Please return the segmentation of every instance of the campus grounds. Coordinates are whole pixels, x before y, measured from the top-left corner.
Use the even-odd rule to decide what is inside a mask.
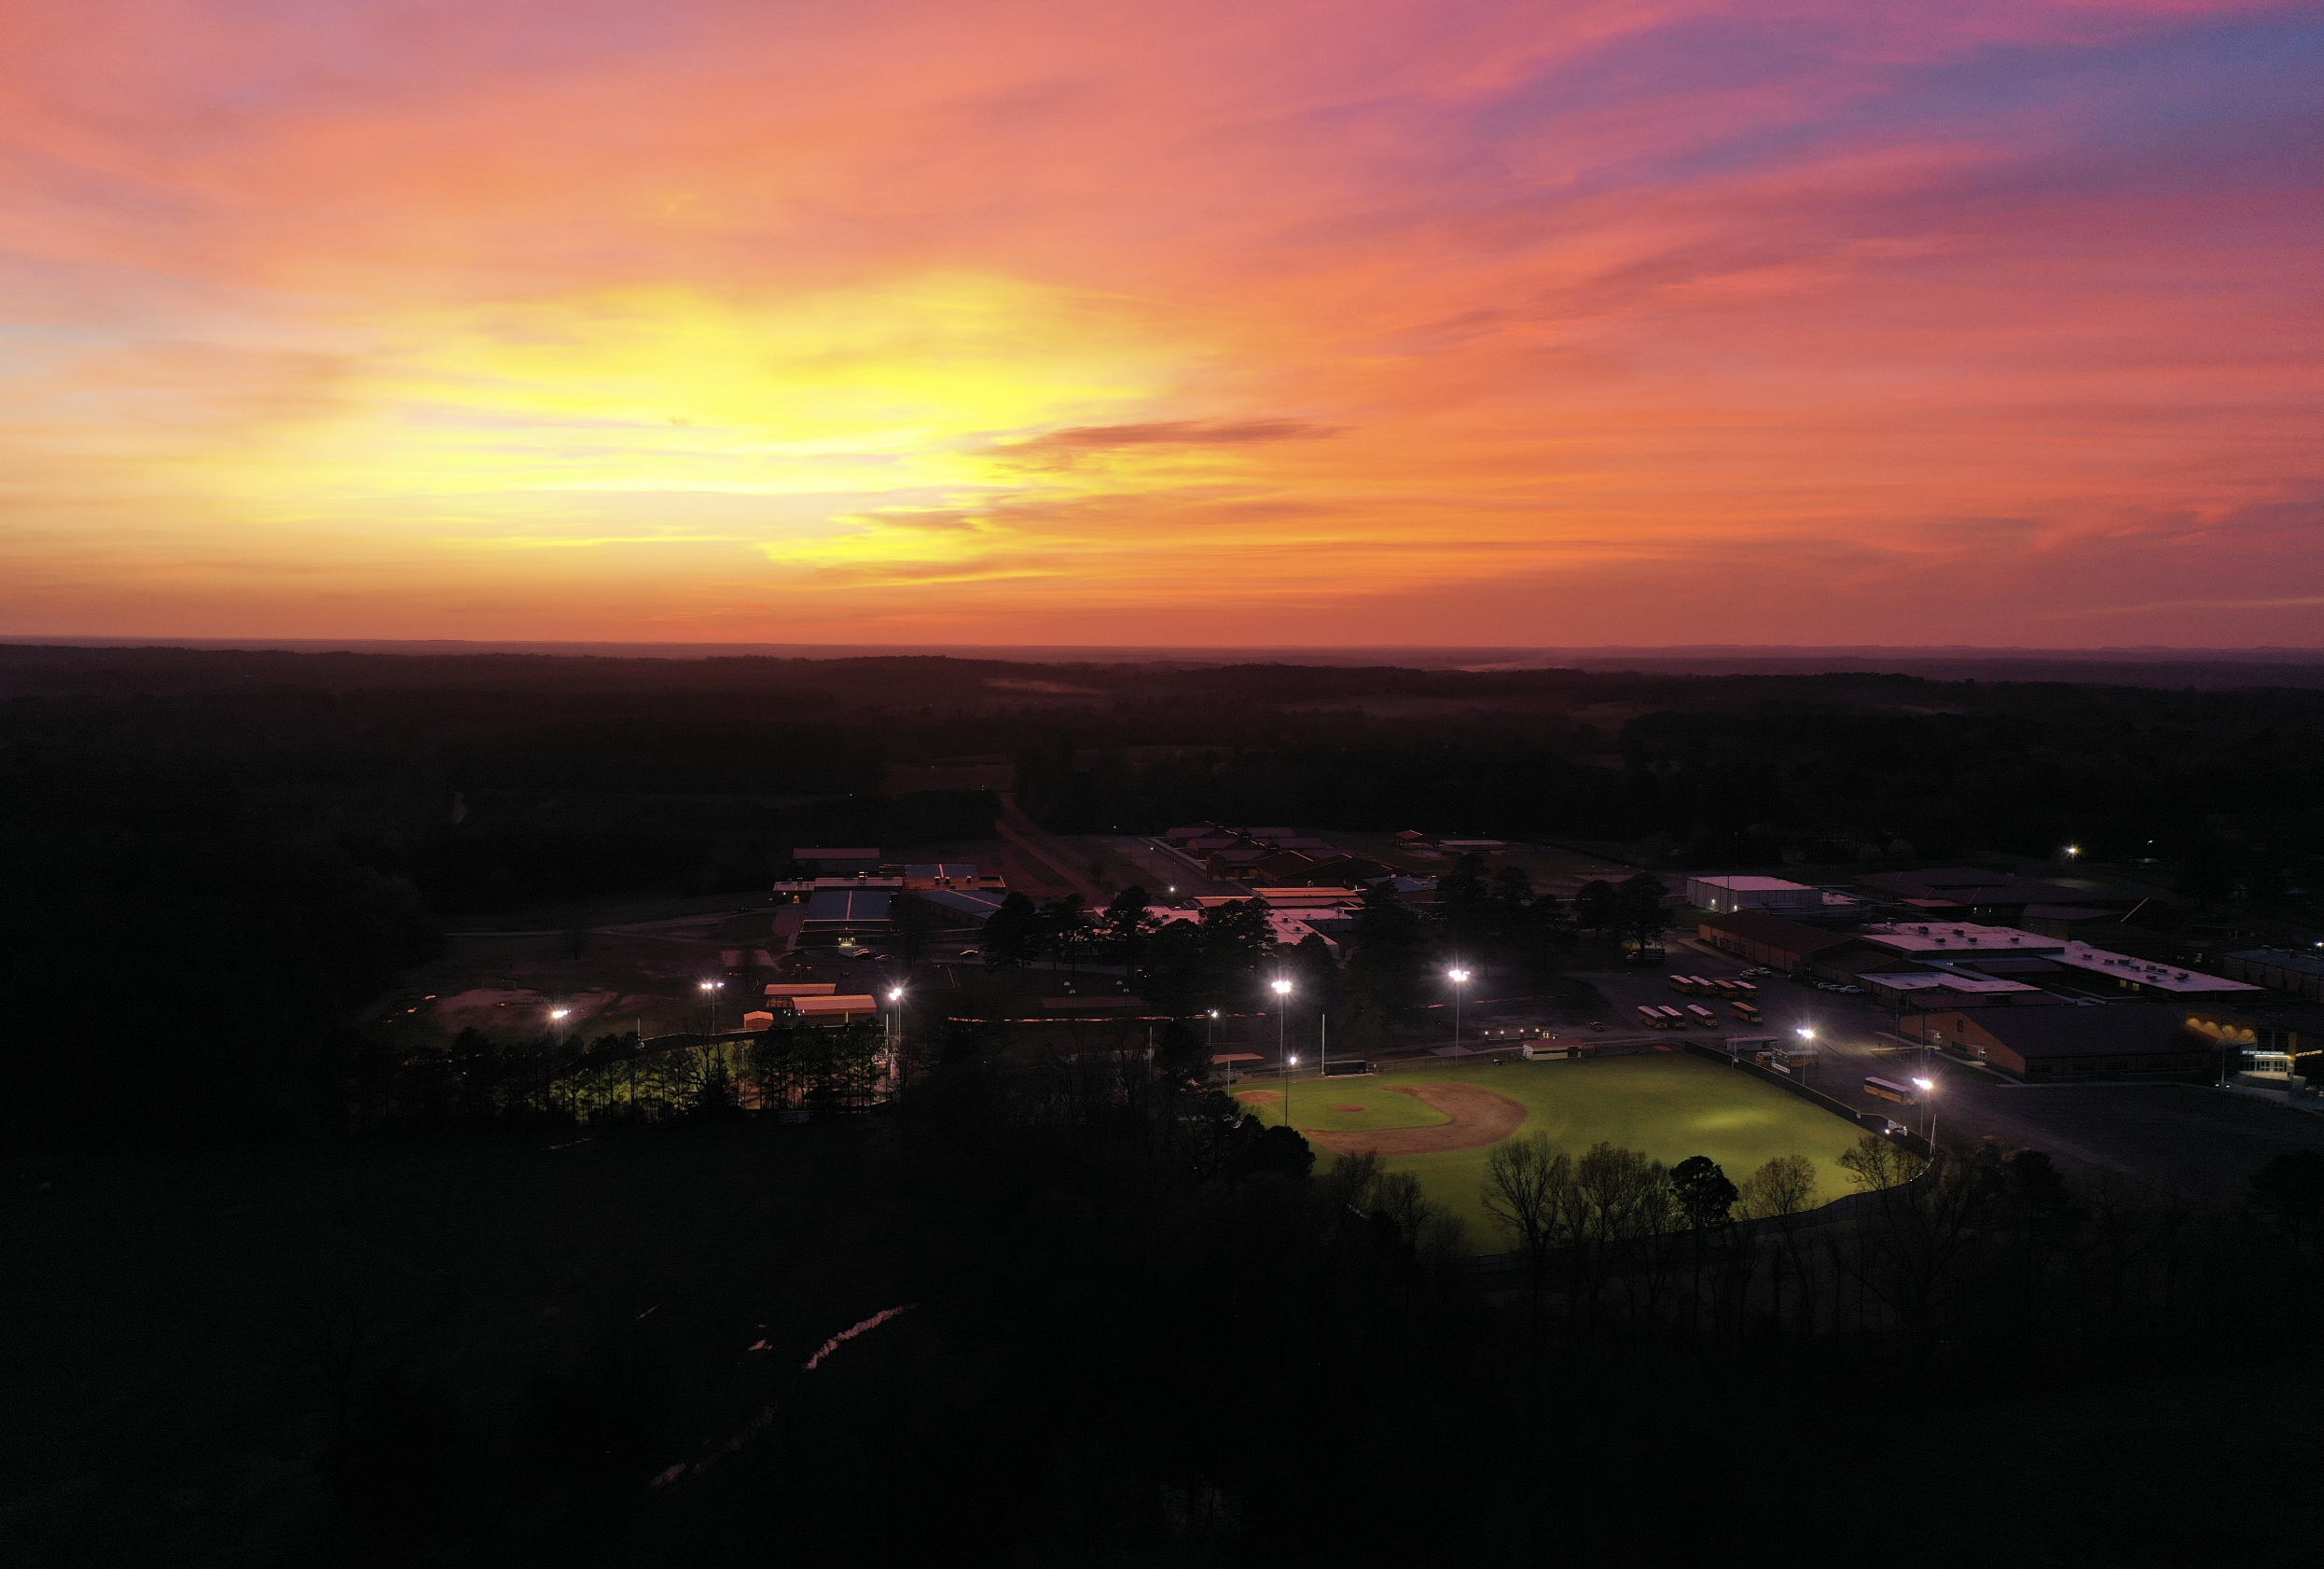
[[[1339,1154],[1377,1147],[1388,1169],[1417,1174],[1429,1200],[1465,1220],[1473,1251],[1494,1253],[1514,1245],[1480,1201],[1491,1147],[1517,1134],[1546,1133],[1555,1146],[1576,1157],[1600,1140],[1640,1151],[1670,1166],[1693,1155],[1708,1155],[1738,1185],[1768,1159],[1782,1155],[1805,1155],[1818,1168],[1819,1203],[1854,1190],[1837,1159],[1861,1134],[1850,1122],[1741,1071],[1686,1054],[1654,1052],[1594,1060],[1393,1065],[1376,1075],[1336,1078],[1251,1079],[1231,1090],[1245,1108],[1271,1125],[1281,1121],[1283,1091],[1289,1090],[1292,1124],[1316,1145],[1321,1171]]]

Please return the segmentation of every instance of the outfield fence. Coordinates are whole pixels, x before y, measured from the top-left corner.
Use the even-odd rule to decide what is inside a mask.
[[[1714,1048],[1704,1043],[1691,1040],[1680,1043],[1687,1051],[1708,1060],[1722,1062],[1844,1118],[1860,1127],[1867,1127],[1871,1118],[1888,1128],[1892,1120],[1882,1113],[1863,1111],[1833,1096],[1799,1082],[1792,1075],[1778,1073],[1736,1055]],[[1885,1134],[1894,1144],[1926,1159],[1932,1155],[1932,1146],[1922,1136],[1897,1129]]]

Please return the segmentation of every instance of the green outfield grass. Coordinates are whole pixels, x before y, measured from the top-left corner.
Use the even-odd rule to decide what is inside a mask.
[[[1835,1199],[1854,1190],[1836,1159],[1856,1142],[1861,1131],[1836,1115],[1732,1068],[1687,1055],[1658,1053],[1593,1061],[1420,1067],[1358,1079],[1294,1081],[1291,1090],[1292,1124],[1304,1131],[1352,1132],[1432,1125],[1449,1119],[1390,1087],[1451,1082],[1473,1084],[1517,1101],[1529,1113],[1520,1133],[1544,1132],[1559,1146],[1576,1155],[1600,1140],[1640,1150],[1668,1165],[1698,1153],[1716,1160],[1738,1185],[1764,1161],[1779,1155],[1805,1154],[1819,1167],[1820,1200]],[[1476,1252],[1496,1252],[1511,1245],[1479,1201],[1489,1146],[1390,1158],[1388,1166],[1419,1175],[1429,1197],[1465,1218]],[[1270,1125],[1282,1119],[1280,1101],[1245,1104]],[[1236,1088],[1280,1093],[1282,1085],[1263,1080]],[[1319,1149],[1320,1168],[1333,1157]]]

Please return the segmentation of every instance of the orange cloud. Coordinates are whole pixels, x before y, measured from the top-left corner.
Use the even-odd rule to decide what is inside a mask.
[[[906,0],[793,15],[728,0],[306,7],[127,0],[99,31],[59,0],[27,0],[0,17],[19,88],[0,107],[0,631],[471,636],[997,638],[1075,642],[2058,641],[2255,642],[2324,643],[2317,604],[2282,586],[2321,569],[2316,104],[2324,41],[2292,11],[2178,5],[1380,5],[1344,8],[948,7]]]

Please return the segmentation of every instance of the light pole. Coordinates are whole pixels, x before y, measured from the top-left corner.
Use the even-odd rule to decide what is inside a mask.
[[[1804,1025],[1797,1028],[1796,1033],[1807,1048],[1808,1055],[1803,1058],[1803,1082],[1805,1082],[1805,1070],[1812,1061],[1815,1048],[1816,1032],[1812,1027]]]
[[[889,1069],[892,1094],[900,1086],[901,1006],[904,991],[901,986],[894,986],[888,992],[888,999],[892,1005],[888,1045]]]
[[[709,1008],[709,1034],[714,1036],[716,1033],[716,993],[724,985],[723,981],[705,980],[699,983],[699,988],[705,994]]]
[[[1459,1047],[1460,1030],[1461,988],[1470,977],[1470,971],[1462,967],[1454,967],[1446,972],[1454,987],[1455,1022],[1452,1044],[1455,1048]]]
[[[1936,1087],[1932,1078],[1923,1076],[1915,1078],[1914,1082],[1928,1099],[1930,1113],[1928,1122],[1927,1141],[1932,1156],[1934,1152],[1934,1137],[1937,1122],[1937,1105],[1934,1093]]]
[[[1284,1081],[1283,1123],[1288,1130],[1291,1126],[1292,1079],[1287,1073]],[[1287,1058],[1287,1062],[1290,1066],[1295,1067],[1297,1059],[1294,1053]]]
[[[549,1016],[554,1024],[554,1035],[557,1045],[561,1047],[563,1043],[563,1021],[569,1015],[570,1009],[561,1007],[551,1010]]]
[[[1292,982],[1287,979],[1279,977],[1270,982],[1270,989],[1276,993],[1279,1023],[1279,1065],[1283,1062],[1286,1044],[1287,998],[1292,990]]]

